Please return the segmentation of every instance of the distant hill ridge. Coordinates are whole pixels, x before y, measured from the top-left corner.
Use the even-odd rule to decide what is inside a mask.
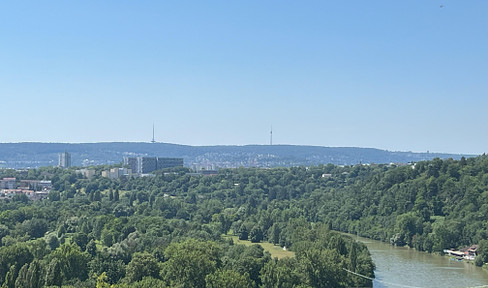
[[[120,163],[124,156],[146,156],[179,157],[184,158],[185,166],[193,166],[206,168],[213,167],[248,167],[307,166],[324,164],[351,165],[361,163],[402,163],[415,162],[437,158],[448,158],[459,159],[463,156],[470,157],[475,155],[436,153],[394,152],[372,148],[308,146],[296,145],[256,145],[234,146],[194,146],[164,143],[118,142],[86,143],[49,143],[26,142],[22,143],[0,143],[0,167],[19,168],[32,168],[57,165],[58,153],[66,151],[71,153],[73,166],[84,166]]]

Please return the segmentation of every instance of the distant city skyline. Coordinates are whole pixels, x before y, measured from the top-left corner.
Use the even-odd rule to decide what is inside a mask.
[[[363,147],[400,151],[483,154],[488,148],[488,1],[461,1],[448,0],[443,2],[419,0],[404,2],[355,0],[346,2],[322,1],[206,1],[164,2],[158,1],[126,2],[110,1],[54,2],[27,1],[3,3],[0,13],[0,62],[0,92],[2,103],[0,143],[21,142],[95,143],[100,142],[161,142],[196,146],[215,145],[283,144],[334,147]]]

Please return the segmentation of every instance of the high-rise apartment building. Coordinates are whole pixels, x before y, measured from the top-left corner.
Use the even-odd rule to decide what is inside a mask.
[[[183,167],[184,165],[184,163],[183,158],[168,158],[158,157],[157,160],[157,167],[158,171],[160,169],[176,167]]]
[[[67,152],[63,152],[58,154],[58,167],[66,168],[71,167],[71,154]]]

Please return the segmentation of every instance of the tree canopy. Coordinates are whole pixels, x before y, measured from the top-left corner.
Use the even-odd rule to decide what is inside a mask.
[[[34,201],[0,200],[0,285],[7,287],[23,286],[28,282],[40,286],[90,287],[108,285],[116,287],[149,287],[153,285],[172,287],[216,287],[225,280],[246,287],[370,287],[372,281],[344,272],[348,270],[374,278],[374,266],[366,246],[332,230],[346,232],[430,252],[476,244],[480,245],[477,266],[488,262],[488,226],[488,157],[480,156],[457,161],[436,159],[403,166],[387,165],[320,166],[264,169],[251,168],[223,169],[215,176],[200,176],[187,173],[187,168],[159,173],[154,177],[111,179],[96,176],[88,180],[74,170],[46,167],[27,172],[32,177],[52,180],[54,189],[46,200]],[[275,259],[258,244],[264,241],[295,251],[295,258]],[[233,244],[221,235],[232,233],[257,244],[249,247]],[[8,176],[25,178],[24,172],[8,170]]]

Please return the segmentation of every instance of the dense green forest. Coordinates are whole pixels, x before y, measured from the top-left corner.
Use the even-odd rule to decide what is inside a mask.
[[[87,179],[71,170],[50,167],[25,171],[3,170],[1,176],[21,179],[51,179],[54,186],[48,198],[40,201],[30,201],[22,195],[15,195],[12,200],[0,200],[0,284],[4,287],[38,287],[49,286],[82,287],[364,287],[373,285],[371,281],[351,274],[347,270],[374,278],[374,266],[366,246],[329,229],[329,223],[310,222],[297,203],[298,199],[305,199],[304,191],[295,190],[292,198],[269,199],[267,190],[272,187],[269,181],[283,184],[283,189],[289,189],[306,179],[303,168],[270,170],[252,169],[224,170],[217,176],[206,177],[188,174],[188,169],[183,168],[158,172],[157,176],[115,180],[99,177]],[[240,239],[248,239],[255,243],[267,241],[285,246],[295,252],[294,258],[275,259],[259,245],[248,246],[232,244],[232,239],[221,237],[231,231],[238,234]],[[98,166],[98,172],[107,167]]]
[[[365,246],[332,230],[347,232],[425,251],[442,253],[443,249],[479,244],[479,254],[475,262],[480,266],[488,260],[488,158],[483,157],[426,161],[404,166],[376,165],[294,167],[290,168],[256,169],[251,168],[223,169],[216,176],[201,176],[189,174],[187,169],[158,171],[155,177],[110,180],[97,176],[89,180],[71,170],[46,168],[24,171],[3,170],[1,176],[22,179],[48,179],[53,181],[53,189],[47,200],[31,201],[21,196],[0,202],[0,283],[5,287],[31,287],[70,285],[80,287],[230,287],[262,287],[357,287],[372,286],[372,281],[350,274],[346,270],[373,277],[374,265]],[[242,239],[271,242],[295,251],[295,258],[274,259],[258,245],[250,246],[236,245],[221,236],[227,233],[235,233]]]

